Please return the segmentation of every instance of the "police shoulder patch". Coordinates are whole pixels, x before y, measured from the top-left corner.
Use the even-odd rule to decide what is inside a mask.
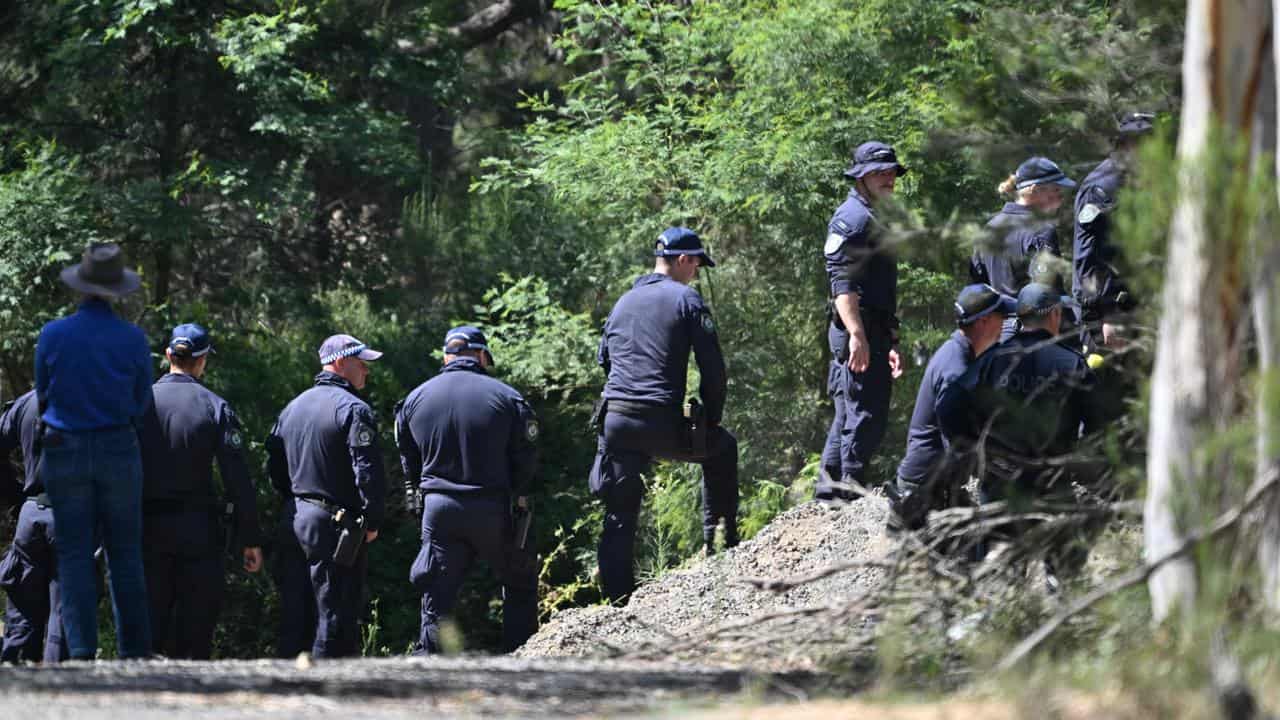
[[[537,440],[540,434],[540,428],[538,422],[535,420],[527,420],[525,427],[525,434],[527,439],[531,442],[533,442]]]
[[[241,433],[238,431],[234,430],[229,433],[227,440],[230,447],[237,450],[241,449],[243,446],[243,441]]]
[[[711,333],[716,333],[716,327],[713,319],[710,314],[704,312],[701,316],[701,325],[704,331]]]
[[[1102,212],[1102,208],[1093,203],[1087,203],[1081,209],[1078,214],[1077,219],[1080,224],[1085,225],[1089,224],[1095,221]]]
[[[373,438],[373,433],[369,428],[362,426],[356,433],[357,446],[362,447],[366,447],[372,444]]]
[[[834,254],[840,250],[846,240],[845,236],[838,233],[830,233],[827,237],[824,247],[824,253],[829,255]]]

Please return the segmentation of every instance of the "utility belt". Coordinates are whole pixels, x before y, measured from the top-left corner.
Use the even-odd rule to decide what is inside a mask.
[[[890,332],[899,329],[900,321],[893,312],[869,306],[860,306],[859,314],[865,327],[869,330],[874,328]],[[835,308],[835,299],[829,299],[826,308],[826,312],[829,323],[842,331],[846,331],[844,324]]]
[[[298,500],[323,509],[328,515],[340,532],[331,560],[343,567],[352,567],[357,559],[359,550],[365,539],[365,518],[356,512],[314,496],[295,496]]]
[[[691,398],[683,406],[667,405],[657,405],[617,399],[608,400],[602,397],[597,403],[592,419],[592,427],[599,433],[603,432],[605,416],[609,413],[613,413],[642,418],[657,418],[669,420],[681,420],[681,441],[685,448],[696,455],[705,455],[707,446],[707,425],[705,408],[697,398]]]

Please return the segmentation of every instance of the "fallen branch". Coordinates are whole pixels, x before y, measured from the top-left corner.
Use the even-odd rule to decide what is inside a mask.
[[[1264,481],[1254,486],[1241,504],[1221,515],[1210,525],[1189,533],[1178,546],[1164,555],[1143,565],[1096,589],[1077,600],[1052,617],[1005,656],[997,666],[997,670],[1005,672],[1024,659],[1054,632],[1068,620],[1114,594],[1147,581],[1154,572],[1164,565],[1183,556],[1201,542],[1215,538],[1233,527],[1267,495],[1280,485],[1280,471],[1272,470]]]
[[[889,570],[895,568],[897,564],[878,560],[858,560],[830,565],[807,575],[785,578],[740,577],[734,581],[753,586],[758,589],[775,592],[783,592],[847,571],[870,568],[884,570]]]

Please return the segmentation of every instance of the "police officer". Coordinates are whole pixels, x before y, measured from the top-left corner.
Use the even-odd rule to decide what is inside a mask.
[[[947,447],[938,424],[936,403],[944,388],[962,375],[974,361],[998,341],[1006,316],[1015,314],[1016,302],[989,285],[977,284],[964,287],[955,303],[957,329],[929,360],[919,388],[909,428],[905,455],[898,468],[896,485],[887,489],[897,524],[912,529],[922,527],[928,510],[942,507],[948,493],[956,490],[954,479],[963,482],[946,462]]]
[[[225,531],[241,550],[243,568],[251,574],[259,571],[262,564],[261,538],[257,518],[256,492],[245,462],[241,424],[228,403],[201,383],[213,348],[206,328],[193,323],[174,327],[165,353],[170,370],[153,385],[153,402],[144,418],[142,437],[143,470],[143,552],[155,652],[173,658],[208,659],[225,586],[223,552],[232,544],[222,538]],[[215,490],[212,470],[216,457],[224,496]]]
[[[981,479],[983,500],[1024,499],[1040,495],[1047,468],[1043,459],[1067,454],[1076,446],[1082,425],[1088,431],[1097,426],[1089,397],[1096,379],[1081,354],[1056,342],[1067,298],[1050,286],[1031,282],[1018,294],[1017,311],[1022,330],[1014,337],[983,354],[958,379],[944,387],[936,407],[942,431],[950,441],[970,445],[982,442],[988,466]]]
[[[830,220],[824,252],[832,309],[828,338],[832,356],[827,388],[836,410],[823,451],[821,474],[815,489],[816,497],[829,502],[852,499],[862,485],[868,463],[883,439],[886,429],[892,381],[903,374],[897,342],[896,296],[897,278],[896,262],[875,220],[874,206],[892,197],[897,178],[908,172],[889,145],[874,141],[860,144],[845,175],[854,181],[854,187]]]
[[[537,629],[537,572],[526,522],[518,530],[513,522],[513,501],[518,515],[526,515],[536,459],[535,444],[539,429],[533,411],[516,390],[487,374],[494,361],[485,336],[474,326],[461,326],[448,331],[444,344],[444,366],[440,374],[416,387],[397,408],[396,436],[406,480],[417,479],[422,495],[421,549],[412,567],[409,580],[422,595],[420,636],[414,654],[440,653],[440,622],[453,611],[465,573],[474,559],[482,559],[503,583],[503,648],[507,653],[521,646]]]
[[[1133,112],[1125,115],[1120,122],[1114,152],[1085,178],[1076,197],[1073,249],[1073,292],[1083,311],[1084,322],[1094,329],[1086,337],[1086,345],[1091,348],[1099,344],[1114,349],[1124,345],[1120,321],[1124,313],[1132,309],[1134,303],[1116,265],[1119,250],[1112,236],[1113,212],[1135,158],[1137,147],[1142,138],[1153,131],[1154,113]],[[1096,334],[1100,323],[1100,338]]]
[[[642,476],[655,457],[700,463],[703,469],[704,541],[711,546],[719,520],[725,522],[725,545],[731,547],[738,543],[738,442],[721,424],[728,380],[714,320],[698,292],[689,286],[703,265],[715,266],[696,233],[682,226],[665,229],[655,245],[655,270],[637,279],[632,288],[617,301],[606,322],[596,358],[607,374],[597,452],[589,482],[592,493],[604,502],[605,513],[598,554],[601,581],[605,596],[615,603],[625,602],[634,588],[634,543],[643,492]],[[703,420],[706,441],[700,440],[682,416],[689,352],[693,350],[700,373],[700,394],[705,414]]]
[[[268,439],[268,462],[273,484],[280,488],[287,484],[295,501],[284,510],[293,513],[292,527],[306,557],[318,616],[312,653],[317,657],[339,657],[357,654],[359,647],[358,622],[367,567],[367,543],[375,540],[384,515],[385,479],[381,454],[377,445],[377,429],[372,410],[358,392],[365,387],[369,363],[383,355],[350,335],[340,334],[325,339],[318,352],[322,368],[313,387],[300,394],[283,409]]]
[[[975,246],[970,268],[972,282],[990,284],[999,292],[1012,298],[1030,281],[1031,265],[1043,252],[1055,257],[1061,257],[1054,216],[1064,201],[1064,192],[1077,186],[1053,161],[1043,157],[1032,157],[1025,161],[997,188],[1002,195],[1015,194],[1015,201],[1009,202],[986,224],[990,239]],[[1008,340],[1016,331],[1016,317],[1011,311],[1000,340]]]
[[[0,564],[0,581],[10,598],[4,618],[3,662],[31,661],[58,662],[69,656],[60,618],[60,596],[55,553],[55,535],[52,509],[37,470],[39,452],[37,447],[39,411],[35,391],[30,391],[6,406],[0,416],[0,476],[6,476],[9,471],[9,456],[15,450],[20,450],[24,461],[24,473],[20,488],[25,497],[20,510],[13,544]],[[9,477],[0,477],[4,481],[6,493],[14,485]]]

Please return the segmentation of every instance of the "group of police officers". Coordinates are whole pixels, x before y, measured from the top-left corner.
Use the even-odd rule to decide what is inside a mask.
[[[23,497],[15,539],[0,564],[0,584],[8,593],[2,658],[9,662],[93,657],[98,588],[85,589],[92,546],[106,551],[122,657],[208,658],[224,591],[224,556],[235,547],[249,573],[264,565],[255,490],[244,456],[243,428],[230,406],[201,382],[213,347],[208,330],[192,322],[174,327],[165,350],[169,371],[148,388],[139,389],[138,330],[113,315],[109,302],[138,288],[117,246],[95,243],[62,279],[84,297],[78,313],[46,326],[37,349],[37,387],[6,406],[0,419],[0,473],[11,473],[8,456],[17,449],[24,458],[22,477],[0,483]],[[928,510],[959,502],[960,485],[976,473],[982,500],[1042,494],[1046,467],[1104,419],[1091,401],[1094,373],[1080,351],[1123,346],[1123,314],[1133,305],[1117,271],[1108,225],[1138,137],[1152,130],[1152,115],[1135,113],[1122,120],[1115,153],[1086,178],[1074,201],[1073,298],[1067,295],[1053,261],[1060,253],[1053,215],[1075,184],[1048,158],[1029,158],[999,189],[1015,196],[988,224],[991,240],[975,248],[969,284],[955,300],[956,331],[929,359],[912,414],[905,457],[884,490],[894,511],[894,527],[921,528]],[[655,266],[613,305],[596,356],[608,377],[594,419],[599,442],[588,485],[605,509],[598,553],[601,588],[610,601],[624,603],[634,589],[634,547],[646,473],[656,457],[702,464],[705,550],[714,553],[718,529],[727,548],[738,544],[738,442],[722,425],[727,383],[716,323],[693,282],[713,261],[695,231],[673,226],[654,245]],[[406,508],[421,514],[421,546],[408,577],[422,601],[417,654],[442,651],[441,622],[453,611],[463,579],[475,559],[486,563],[502,581],[504,649],[519,647],[536,630],[538,566],[530,541],[538,421],[521,394],[489,374],[496,361],[481,330],[463,325],[446,333],[443,368],[396,405],[394,429],[405,478]],[[369,547],[384,523],[387,486],[374,414],[362,393],[370,366],[383,355],[350,335],[337,334],[321,343],[314,385],[286,405],[267,438],[268,475],[284,501],[272,566],[280,597],[279,654],[356,655]],[[893,240],[875,216],[906,170],[888,144],[870,141],[858,147],[846,175],[854,186],[829,223],[824,252],[830,290],[828,390],[836,411],[822,454],[816,498],[836,506],[868,491],[870,462],[885,436],[892,382],[901,375]],[[685,399],[689,354],[700,369],[699,399]],[[140,553],[146,600],[133,588],[132,553]],[[142,481],[135,493],[124,479],[136,464]],[[88,351],[66,347],[75,334]],[[965,455],[983,458],[977,470]]]

